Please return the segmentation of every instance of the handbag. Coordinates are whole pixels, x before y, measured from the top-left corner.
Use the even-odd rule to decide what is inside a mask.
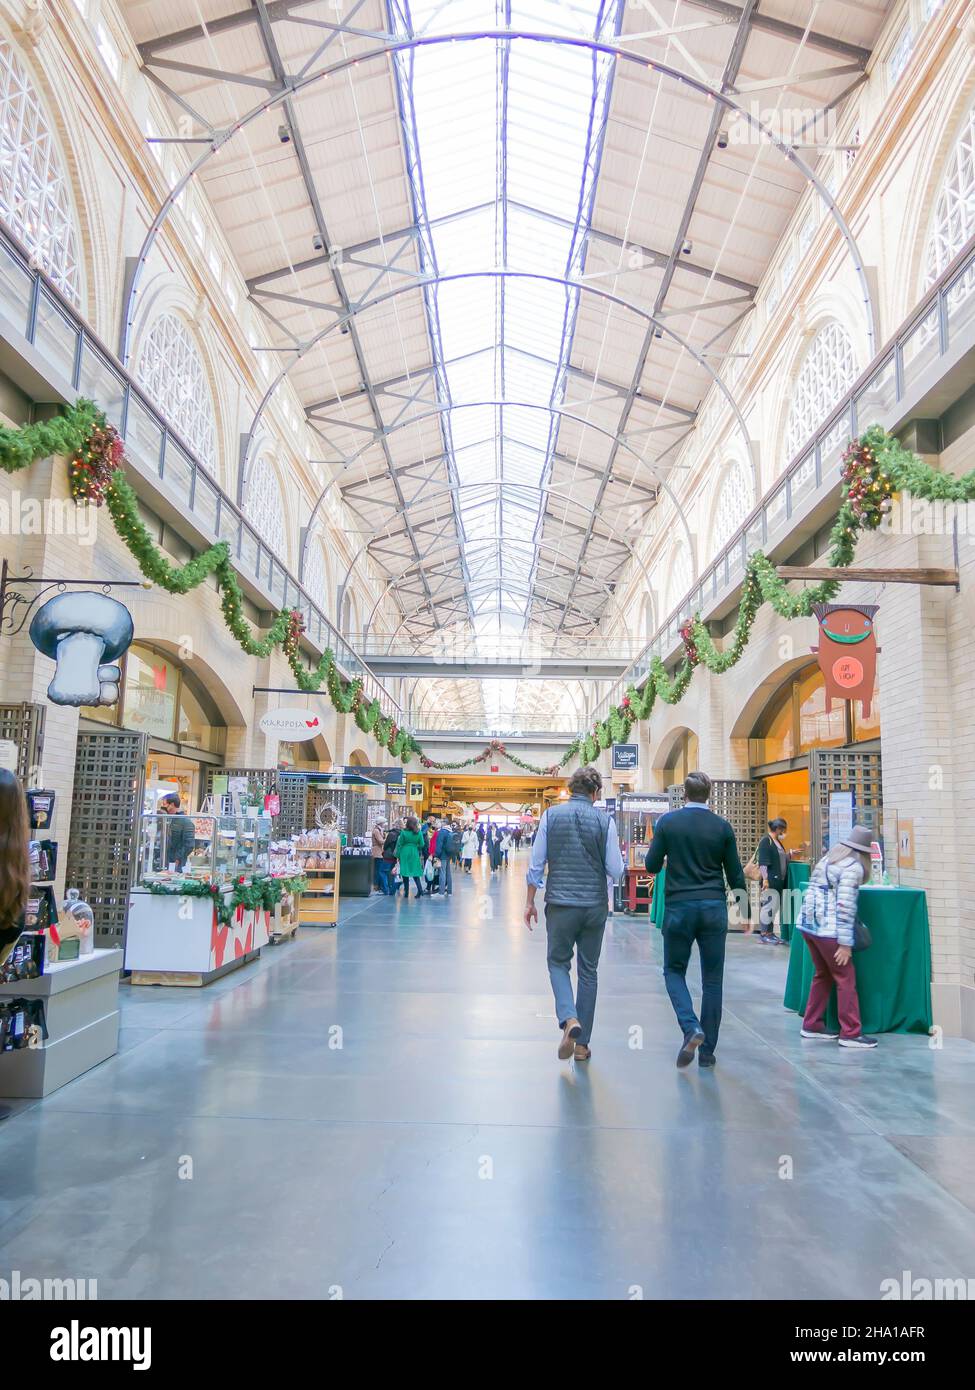
[[[867,925],[858,918],[854,922],[854,936],[852,950],[857,951],[868,948],[872,943],[872,936]]]
[[[757,847],[745,865],[743,871],[746,879],[755,882],[760,882],[762,879],[762,873],[757,861]]]

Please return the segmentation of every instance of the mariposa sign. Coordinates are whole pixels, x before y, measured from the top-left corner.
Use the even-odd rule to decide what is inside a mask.
[[[320,716],[308,709],[294,708],[278,708],[263,715],[259,722],[260,731],[270,737],[289,742],[309,741],[324,731]]]

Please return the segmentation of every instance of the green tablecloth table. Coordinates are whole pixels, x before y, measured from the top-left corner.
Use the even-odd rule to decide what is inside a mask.
[[[859,891],[858,915],[871,931],[872,946],[853,955],[863,1031],[870,1034],[889,1032],[928,1034],[932,1025],[930,936],[925,894],[921,889],[866,887]],[[812,958],[799,931],[792,936],[784,1006],[798,1014],[804,1011],[813,975]],[[834,988],[826,1016],[826,1025],[832,1032],[839,1029]]]
[[[787,894],[783,899],[779,921],[779,931],[783,940],[790,941],[792,937],[795,918],[798,914],[798,908],[802,897],[795,897],[796,893],[802,894],[809,881],[810,875],[810,866],[804,862],[790,861],[787,873]]]

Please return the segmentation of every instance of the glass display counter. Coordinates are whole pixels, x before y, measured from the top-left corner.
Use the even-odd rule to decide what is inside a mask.
[[[271,818],[178,813],[145,813],[140,817],[137,864],[130,896],[125,946],[125,968],[132,972],[132,984],[202,985],[256,958],[269,938],[269,911],[239,900],[246,890],[270,875]]]

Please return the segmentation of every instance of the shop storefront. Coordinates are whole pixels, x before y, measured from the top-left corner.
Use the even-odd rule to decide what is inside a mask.
[[[214,702],[188,666],[170,654],[143,643],[132,644],[125,657],[120,699],[116,707],[84,708],[83,718],[147,736],[148,751],[145,766],[145,809],[152,812],[163,793],[178,791],[185,809],[197,810],[206,792],[208,770],[223,765],[227,731]]]
[[[879,761],[880,741],[880,693],[878,680],[867,717],[857,701],[833,701],[831,710],[827,710],[823,676],[815,662],[792,675],[770,701],[755,726],[748,745],[752,777],[765,782],[768,818],[782,817],[789,825],[788,844],[807,862],[819,848],[817,838],[821,833],[810,775],[811,758],[815,750],[832,749],[842,752],[875,753]],[[860,809],[864,814],[872,809],[864,804]]]

